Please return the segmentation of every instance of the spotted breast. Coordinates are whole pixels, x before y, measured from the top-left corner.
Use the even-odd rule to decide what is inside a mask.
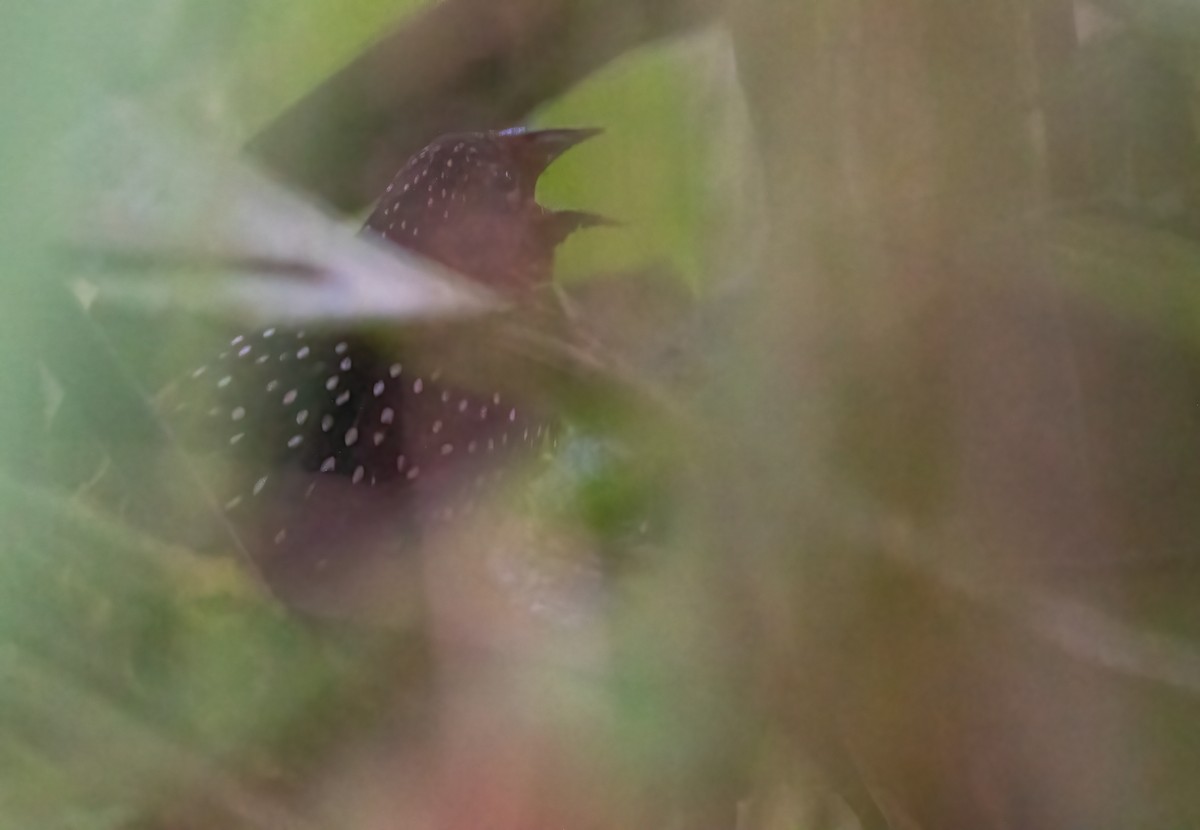
[[[307,590],[316,576],[328,581],[357,566],[350,552],[384,522],[389,532],[369,541],[387,554],[419,537],[432,523],[449,521],[472,507],[515,461],[553,445],[554,418],[497,377],[494,383],[464,383],[441,362],[436,339],[410,335],[399,346],[393,338],[354,331],[337,336],[274,327],[234,335],[216,356],[189,374],[183,409],[233,469],[217,486],[221,506],[269,582],[284,596]],[[535,187],[540,174],[559,155],[597,130],[513,130],[444,136],[417,153],[390,182],[363,230],[435,260],[519,302],[551,279],[555,248],[574,230],[605,222],[591,213],[548,210],[535,201]]]

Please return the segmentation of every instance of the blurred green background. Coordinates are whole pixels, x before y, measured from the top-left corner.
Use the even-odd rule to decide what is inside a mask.
[[[1187,827],[1200,825],[1200,661],[1197,614],[1200,458],[1200,159],[1196,117],[1200,11],[1170,0],[1079,2],[652,2],[316,0],[119,0],[9,6],[0,25],[2,382],[0,501],[0,827],[62,829],[480,827],[948,828]],[[434,551],[391,625],[306,618],[279,605],[238,558],[193,551],[144,516],[150,494],[205,516],[150,395],[212,337],[212,320],[145,315],[107,327],[76,302],[95,273],[66,249],[109,228],[113,205],[155,212],[166,187],[145,168],[109,169],[95,127],[123,106],[202,151],[177,166],[200,183],[255,170],[301,180],[271,131],[363,52],[430,13],[472,32],[475,13],[505,57],[463,70],[535,125],[604,127],[606,135],[573,151],[542,180],[543,203],[602,212],[622,225],[576,236],[559,252],[559,280],[577,287],[598,276],[661,276],[687,298],[687,314],[631,290],[653,333],[688,331],[683,382],[652,360],[630,370],[653,407],[624,411],[590,389],[569,402],[576,430],[548,474],[505,509],[557,529],[553,550],[525,550],[523,531],[501,522],[494,536],[522,552],[478,579],[470,532]],[[424,99],[422,117],[488,105],[487,101]],[[662,527],[632,544],[624,533],[651,506]],[[623,306],[610,337],[624,343],[643,333]],[[421,88],[424,77],[388,77],[378,62],[381,88]],[[344,204],[344,192],[299,193],[308,205]],[[552,75],[566,90],[542,101],[539,76]],[[356,226],[364,204],[329,214]],[[595,73],[571,56],[596,46]],[[271,306],[249,302],[250,318],[270,317]]]

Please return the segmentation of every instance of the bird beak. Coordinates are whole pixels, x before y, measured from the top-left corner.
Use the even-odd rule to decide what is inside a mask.
[[[502,131],[497,135],[517,141],[522,160],[522,167],[530,182],[535,182],[545,169],[569,149],[603,132],[602,128],[563,128],[539,130],[528,130],[524,128],[514,128]],[[600,215],[583,211],[567,210],[558,211],[546,210],[543,215],[543,231],[551,245],[559,244],[575,231],[590,227],[605,226],[617,226],[621,223]]]
[[[603,132],[601,128],[527,130],[523,128],[516,128],[502,131],[498,135],[518,137],[520,141],[521,153],[524,157],[524,167],[531,174],[538,175],[565,152],[578,144]]]
[[[622,223],[601,215],[589,212],[570,210],[548,211],[543,221],[547,237],[551,244],[558,245],[577,230],[593,227],[619,227]]]

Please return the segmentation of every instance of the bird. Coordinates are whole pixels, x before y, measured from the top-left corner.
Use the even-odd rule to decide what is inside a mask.
[[[545,405],[496,377],[492,385],[464,384],[441,360],[446,334],[412,334],[401,344],[357,330],[336,334],[275,326],[233,334],[213,358],[187,372],[173,415],[189,415],[190,431],[203,433],[240,474],[220,478],[213,491],[221,511],[264,578],[278,594],[302,603],[314,584],[347,577],[356,566],[351,549],[380,523],[390,530],[385,556],[418,541],[423,531],[470,511],[514,464],[554,447],[557,420]],[[594,213],[544,208],[534,196],[541,173],[565,151],[601,132],[597,129],[512,129],[444,135],[414,154],[389,182],[360,232],[438,262],[515,303],[531,302],[552,283],[555,250],[572,232],[612,222]]]
[[[447,136],[435,141],[414,155],[391,181],[367,221],[364,230],[434,260],[497,291],[516,297],[550,282],[555,248],[577,229],[613,223],[598,214],[572,210],[550,210],[537,203],[534,192],[541,173],[566,150],[600,133],[599,129],[567,129],[529,130],[515,128],[501,131]]]

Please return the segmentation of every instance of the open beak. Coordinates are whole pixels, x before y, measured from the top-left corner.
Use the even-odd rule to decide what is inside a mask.
[[[535,181],[546,168],[569,149],[603,132],[602,128],[562,128],[535,130],[513,128],[497,133],[518,143],[525,174]],[[546,210],[543,219],[545,232],[549,241],[556,245],[575,231],[590,227],[605,226],[617,226],[622,224],[599,214],[572,210]]]

